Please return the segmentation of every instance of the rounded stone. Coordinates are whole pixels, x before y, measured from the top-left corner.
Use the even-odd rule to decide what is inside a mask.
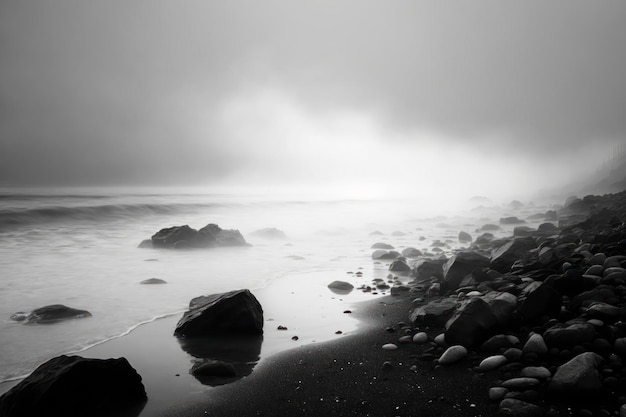
[[[398,346],[392,343],[386,343],[388,344],[384,344],[382,347],[383,350],[389,350],[387,351],[397,350],[398,348]]]
[[[422,344],[427,342],[428,341],[428,337],[427,333],[423,332],[419,332],[414,335],[412,340],[413,340],[414,343]]]
[[[537,385],[541,382],[536,378],[524,377],[518,377],[516,378],[512,378],[503,382],[501,385],[506,388],[512,390],[523,390]]]
[[[494,402],[498,402],[502,400],[509,391],[509,390],[503,387],[493,387],[489,389],[488,394],[489,400]]]
[[[441,365],[445,365],[454,363],[466,357],[468,353],[467,349],[461,345],[453,345],[448,348],[441,356],[437,362]]]
[[[521,376],[524,377],[534,378],[539,380],[543,380],[547,379],[551,377],[551,372],[546,368],[542,366],[530,366],[522,369]]]
[[[493,355],[482,360],[478,367],[478,372],[487,372],[495,369],[507,363],[508,360],[506,356],[502,355]]]

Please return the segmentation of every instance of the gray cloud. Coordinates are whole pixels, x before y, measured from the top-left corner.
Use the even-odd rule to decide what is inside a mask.
[[[431,132],[433,139],[454,146],[472,144],[478,152],[502,154],[513,151],[525,159],[542,158],[549,153],[572,154],[590,142],[610,145],[626,135],[626,51],[621,44],[626,37],[626,4],[619,2],[555,1],[508,2],[490,1],[459,3],[400,1],[282,1],[176,2],[121,1],[93,2],[65,0],[52,3],[42,0],[29,2],[2,2],[0,8],[0,179],[6,182],[63,183],[178,182],[220,179],[246,172],[280,171],[279,149],[265,149],[259,139],[277,145],[267,133],[245,129],[247,113],[237,113],[236,123],[222,120],[230,105],[274,90],[298,107],[303,125],[329,122],[334,114],[357,113],[369,116],[379,130],[379,140],[400,143],[419,140],[413,132]],[[280,132],[296,144],[300,135],[296,127],[277,128],[260,123],[257,128]],[[296,146],[284,158],[303,158]],[[273,113],[269,118],[279,125],[286,119]],[[263,166],[272,153],[272,170]],[[245,110],[259,113],[258,106]]]

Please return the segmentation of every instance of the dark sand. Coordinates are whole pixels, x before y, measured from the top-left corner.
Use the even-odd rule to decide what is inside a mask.
[[[488,402],[487,395],[489,381],[486,376],[473,372],[471,358],[447,368],[435,366],[433,362],[421,361],[416,357],[425,348],[412,343],[400,345],[397,351],[385,351],[380,347],[386,343],[395,343],[402,334],[397,323],[406,321],[411,305],[409,294],[396,297],[388,296],[357,304],[353,312],[354,316],[362,320],[359,330],[337,340],[300,347],[271,357],[262,361],[251,375],[235,383],[215,388],[200,395],[194,395],[161,415],[170,417],[205,416],[457,416],[487,416],[496,414],[497,406]],[[392,334],[384,329],[390,325],[397,330]],[[382,369],[385,361],[391,362],[391,369]],[[410,370],[414,364],[418,368]]]

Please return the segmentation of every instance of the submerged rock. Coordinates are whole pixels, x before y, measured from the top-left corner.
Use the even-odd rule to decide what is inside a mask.
[[[266,228],[260,229],[255,231],[250,234],[254,236],[265,239],[272,240],[282,240],[287,239],[287,235],[283,231],[276,228]]]
[[[76,309],[59,304],[55,304],[42,307],[34,310],[28,314],[20,312],[12,315],[10,319],[17,321],[22,321],[26,324],[44,324],[53,323],[58,321],[79,318],[92,317],[91,313],[85,310]]]
[[[80,417],[118,415],[138,415],[147,399],[141,377],[132,367],[125,358],[103,360],[61,355],[54,358],[38,367],[33,373],[0,398],[0,416],[51,416]]]
[[[151,238],[153,248],[171,248],[175,249],[194,248],[227,247],[225,246],[247,246],[247,243],[241,234],[238,230],[229,230],[221,229],[217,224],[210,224],[199,230],[195,230],[187,225],[170,227],[162,229],[156,233]]]
[[[175,335],[179,336],[198,337],[214,335],[234,334],[263,335],[263,311],[261,305],[249,290],[238,290],[225,293],[199,297],[192,299],[190,303],[190,310],[186,312],[176,326]]]

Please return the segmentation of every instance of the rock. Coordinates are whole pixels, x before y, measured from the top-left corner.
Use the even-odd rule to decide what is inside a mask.
[[[150,285],[165,284],[168,283],[164,280],[157,278],[150,278],[140,282],[141,285]]]
[[[190,303],[190,310],[186,312],[176,326],[175,335],[191,337],[232,334],[263,335],[263,310],[256,298],[247,290],[238,290],[229,292],[194,298]]]
[[[614,350],[616,354],[622,357],[626,357],[626,337],[621,337],[623,338],[617,338],[614,343]]]
[[[522,350],[523,354],[533,354],[538,356],[542,356],[548,353],[548,348],[546,344],[542,335],[537,333],[532,333],[525,344]]]
[[[430,260],[426,259],[418,262],[415,267],[416,277],[419,279],[429,279],[433,277],[436,278],[443,278],[443,260]]]
[[[448,343],[461,345],[469,347],[484,341],[497,323],[497,319],[493,314],[488,304],[480,298],[472,298],[463,302],[446,324],[445,338]]]
[[[385,350],[389,350],[389,351],[393,350],[397,350],[398,348],[398,346],[394,344],[390,343],[389,343],[382,345],[382,349]]]
[[[53,416],[76,417],[115,415],[122,415],[136,409],[140,411],[147,398],[141,378],[125,358],[103,360],[61,355],[54,358],[39,366],[31,375],[0,397],[0,416]]]
[[[602,388],[602,384],[598,370],[603,361],[602,357],[592,352],[586,352],[578,355],[558,368],[549,385],[549,392],[555,395],[574,395],[587,394],[600,391]]]
[[[393,296],[397,296],[403,294],[409,293],[410,289],[410,288],[404,285],[393,285],[390,290],[390,294]]]
[[[612,322],[618,319],[622,314],[622,309],[616,306],[611,305],[606,303],[596,301],[591,304],[586,310],[587,316],[591,318],[603,320],[607,322]]]
[[[467,349],[463,346],[459,345],[454,345],[447,348],[438,360],[438,364],[442,365],[446,365],[451,364],[457,362],[466,357],[468,353]]]
[[[521,376],[524,377],[534,378],[540,380],[545,380],[551,377],[551,372],[546,368],[542,366],[529,366],[521,369]]]
[[[509,391],[509,390],[503,387],[491,387],[488,392],[488,397],[490,401],[495,402],[501,401]]]
[[[373,249],[394,250],[393,249],[395,248],[391,245],[386,243],[380,242],[376,242],[378,243],[374,243],[371,247]]]
[[[141,241],[137,247],[140,248],[145,248],[149,249],[153,248],[153,243],[151,239],[143,239],[145,240]]]
[[[53,323],[64,320],[80,318],[91,317],[91,313],[85,310],[74,309],[60,304],[53,305],[50,305],[35,309],[27,315],[17,313],[10,317],[17,321],[22,321],[26,324],[46,324]]]
[[[408,247],[401,251],[402,256],[409,258],[417,258],[423,256],[422,252],[417,249],[412,247]]]
[[[394,261],[393,261],[389,267],[389,271],[398,272],[411,272],[411,268],[408,264],[404,258],[400,258]]]
[[[562,303],[562,296],[552,287],[536,281],[526,287],[519,298],[520,302],[518,309],[519,313],[526,319],[531,321],[536,320],[543,316],[554,316],[560,312]]]
[[[480,231],[486,232],[487,231],[495,231],[500,230],[500,226],[499,225],[491,224],[484,224],[480,229]]]
[[[269,228],[265,228],[257,230],[251,233],[252,236],[258,237],[263,239],[272,240],[283,240],[287,239],[287,235],[282,231],[276,228],[271,227]]]
[[[502,224],[507,225],[522,224],[526,223],[525,221],[518,218],[514,216],[512,216],[508,217],[500,218],[499,222]]]
[[[513,235],[516,237],[526,237],[530,236],[537,231],[528,226],[516,226],[513,231]]]
[[[409,317],[410,322],[417,326],[419,323],[427,326],[443,326],[448,320],[456,309],[458,302],[455,298],[443,298],[432,301],[427,304],[417,308],[412,311]]]
[[[508,349],[502,354],[510,361],[516,361],[522,358],[523,354],[522,350],[514,347]]]
[[[373,251],[372,255],[372,259],[377,260],[390,260],[399,258],[401,256],[399,252],[393,251],[389,251],[381,249],[380,249]]]
[[[469,233],[462,231],[460,231],[458,237],[458,241],[461,243],[471,243],[472,241],[472,237]]]
[[[552,223],[547,222],[539,225],[537,229],[537,233],[544,235],[553,235],[558,234],[559,230],[557,226]]]
[[[354,286],[350,283],[343,281],[334,281],[329,284],[328,283],[328,288],[333,292],[339,294],[347,294],[351,292],[354,288]]]
[[[423,344],[427,342],[428,341],[428,337],[427,333],[423,332],[417,332],[413,337],[413,342],[419,344]]]
[[[568,309],[575,312],[579,311],[581,307],[589,306],[593,302],[607,302],[607,304],[609,300],[615,299],[616,295],[614,291],[610,286],[602,285],[597,287],[579,294],[572,299],[569,304]]]
[[[232,246],[247,246],[247,243],[241,234],[238,230],[227,230],[221,229],[217,224],[210,224],[199,230],[193,229],[187,225],[181,226],[175,226],[162,229],[153,235],[151,239],[154,248],[171,248],[175,249],[190,248],[202,248]]]
[[[510,390],[524,390],[536,386],[541,382],[536,378],[522,377],[518,377],[516,378],[512,378],[501,383],[501,385],[506,388]]]
[[[465,276],[470,274],[476,269],[488,267],[490,263],[489,259],[475,252],[460,252],[450,258],[443,266],[443,283],[446,290],[456,290]]]
[[[515,336],[511,335],[500,334],[491,337],[481,345],[481,351],[489,353],[498,352],[504,349],[507,349],[516,345],[519,343],[519,339]]]
[[[231,363],[223,361],[211,359],[203,359],[195,362],[190,371],[195,377],[237,377],[237,372],[235,368]]]
[[[517,307],[517,297],[507,292],[501,292],[491,291],[483,296],[482,299],[487,302],[492,312],[496,318],[498,325],[505,325],[510,321]]]
[[[521,400],[510,398],[506,398],[500,403],[499,408],[499,415],[511,417],[543,417],[545,414],[545,410],[538,406]]]
[[[594,326],[584,321],[576,321],[563,324],[562,323],[558,323],[546,330],[543,335],[545,341],[548,347],[567,348],[593,341],[597,334]]]
[[[477,368],[478,372],[487,372],[498,368],[508,362],[508,360],[505,356],[501,355],[493,355],[495,356],[490,356],[482,360]]]
[[[519,238],[511,240],[492,252],[491,261],[491,268],[502,273],[508,272],[512,265],[518,260],[522,259],[527,256],[530,250],[536,248],[536,243],[532,237],[528,237],[524,238]]]

